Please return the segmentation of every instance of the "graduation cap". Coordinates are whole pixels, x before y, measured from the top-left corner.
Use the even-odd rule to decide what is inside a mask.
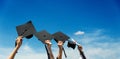
[[[44,30],[41,31],[36,33],[35,35],[38,39],[44,43],[45,43],[45,40],[51,40],[52,39],[52,35],[46,31]]]
[[[76,45],[74,42],[70,41],[68,41],[67,46],[67,47],[75,49]]]
[[[45,44],[46,51],[47,53],[48,59],[50,59],[50,54],[47,47],[45,43],[45,40],[51,40],[52,39],[52,35],[46,31],[44,30],[41,31],[36,33],[35,35],[38,39],[39,40]]]
[[[60,41],[64,42],[70,38],[65,34],[61,32],[57,32],[53,34],[53,37],[56,42]]]
[[[36,31],[31,21],[28,21],[27,23],[17,26],[16,27],[17,32],[18,36],[22,36],[27,38],[28,39],[32,38],[33,36],[33,35]],[[17,44],[15,40],[15,42],[15,47]]]
[[[36,32],[36,31],[31,21],[28,21],[27,23],[17,26],[16,27],[16,31],[17,29],[18,36],[22,36],[27,38],[28,39],[32,38],[34,33]]]
[[[66,43],[64,42],[70,38],[65,34],[61,32],[57,32],[53,34],[54,41],[55,40],[58,44],[58,41],[62,41],[64,43]],[[62,49],[66,58],[67,58],[67,56],[65,52],[64,47],[62,47]]]

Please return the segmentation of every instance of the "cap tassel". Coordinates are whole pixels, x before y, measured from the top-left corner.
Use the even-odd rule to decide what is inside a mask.
[[[67,57],[64,47],[62,47],[63,53],[64,51],[65,58],[67,58]]]
[[[45,46],[48,58],[49,59],[50,59],[50,55],[48,51],[46,44]]]

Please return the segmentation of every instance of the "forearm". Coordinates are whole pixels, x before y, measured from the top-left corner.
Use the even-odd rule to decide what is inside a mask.
[[[16,40],[16,45],[12,52],[9,56],[8,59],[14,59],[15,56],[18,50],[22,44],[22,40],[23,36],[18,36],[18,38]]]
[[[48,54],[49,52],[50,58],[50,59],[54,59],[54,58],[51,48],[51,44],[47,44]]]
[[[62,46],[60,46],[59,49],[58,59],[62,59]]]
[[[50,59],[54,59],[54,57],[50,46],[48,49],[48,50],[50,54]]]
[[[83,50],[78,49],[80,56],[82,52],[82,51]]]
[[[83,51],[80,49],[78,49],[81,57],[83,58],[81,59],[86,59],[86,58]]]
[[[14,59],[15,56],[19,48],[19,47],[16,46],[8,58],[9,59]]]

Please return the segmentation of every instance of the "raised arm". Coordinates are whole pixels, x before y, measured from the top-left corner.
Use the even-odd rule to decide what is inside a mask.
[[[62,59],[62,51],[63,45],[62,47],[63,43],[62,41],[58,41],[59,53],[57,57],[57,59]]]
[[[14,59],[15,56],[18,50],[22,44],[22,39],[23,37],[22,36],[18,36],[18,38],[16,40],[16,44],[17,44],[15,48],[14,48],[12,52],[9,56],[8,59]]]
[[[86,59],[86,58],[83,51],[82,50],[82,46],[78,45],[78,49],[81,57],[83,58],[81,59]]]
[[[52,45],[50,41],[51,40],[46,40],[45,42],[47,45],[48,52],[50,56],[50,59],[54,59],[54,56],[51,49],[51,45]]]

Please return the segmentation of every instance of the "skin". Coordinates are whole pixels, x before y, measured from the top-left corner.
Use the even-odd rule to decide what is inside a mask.
[[[78,50],[81,56],[81,52],[83,48],[81,45],[77,45]],[[76,41],[73,41],[73,44],[76,44]]]
[[[81,52],[83,48],[81,47],[83,46],[78,45],[78,50],[80,51],[81,49]]]
[[[62,59],[62,49],[63,45],[62,47],[63,43],[62,41],[58,41],[59,53],[57,57],[57,59]]]
[[[17,45],[16,46],[13,50],[11,54],[9,55],[8,59],[14,59],[15,56],[17,52],[22,44],[22,40],[23,36],[18,36],[16,40]]]
[[[82,50],[82,46],[78,45],[78,49],[81,57],[83,58],[81,59],[86,59],[86,58],[83,51]]]
[[[47,45],[48,50],[50,54],[50,59],[54,59],[54,57],[51,49],[51,45],[52,45],[50,41],[51,40],[45,40],[45,42]]]
[[[82,58],[82,59],[86,59],[86,57],[84,55],[83,50],[82,52],[83,48],[81,45],[77,45],[78,50],[80,55]],[[76,44],[76,41],[73,41],[73,44]]]
[[[22,44],[22,40],[23,36],[18,36],[16,40],[17,45],[16,46],[13,50],[11,54],[9,55],[8,59],[14,59],[15,56],[17,52],[21,46]],[[50,59],[54,59],[54,57],[51,49],[51,45],[52,45],[50,41],[51,40],[46,40],[45,42],[47,45],[47,47],[49,51],[50,55]]]
[[[23,36],[18,36],[16,40],[17,45],[16,46],[13,50],[11,54],[9,55],[8,59],[14,59],[15,56],[17,52],[21,46],[22,44],[22,40]],[[51,40],[46,40],[45,42],[47,45],[48,50],[50,54],[50,59],[54,59],[54,57],[51,49],[51,45],[52,45],[50,41]],[[63,45],[62,47],[63,43],[62,41],[58,41],[59,53],[57,57],[57,59],[62,59],[62,49]],[[78,49],[81,56],[80,50],[81,52],[82,50],[82,46],[78,45]]]

